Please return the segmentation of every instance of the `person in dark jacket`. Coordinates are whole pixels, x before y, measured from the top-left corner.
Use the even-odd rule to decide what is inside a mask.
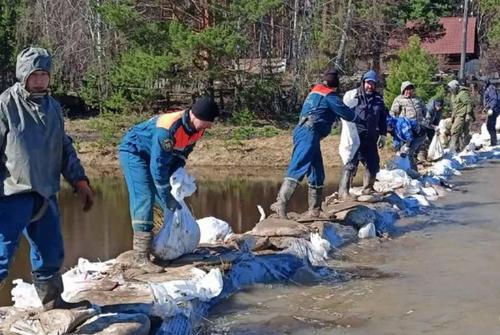
[[[352,199],[349,193],[352,179],[356,173],[359,162],[361,161],[365,167],[365,173],[363,179],[363,189],[362,193],[366,195],[374,192],[373,186],[378,172],[380,168],[380,159],[378,149],[384,147],[386,143],[387,127],[386,119],[388,114],[383,98],[376,90],[378,79],[375,71],[371,70],[363,75],[361,86],[356,91],[355,97],[358,102],[355,111],[360,120],[357,124],[357,129],[360,140],[360,144],[359,148],[352,159],[344,166],[339,184],[339,196],[341,200],[348,200]]]
[[[435,134],[442,116],[442,112],[444,105],[444,100],[441,98],[432,98],[428,103],[426,107],[426,114],[421,124],[425,131],[427,135],[427,139],[426,140],[419,150],[418,155],[418,161],[426,161],[427,157],[428,148]]]
[[[323,82],[314,86],[304,101],[298,124],[293,131],[293,141],[294,147],[286,176],[277,195],[277,200],[271,205],[271,209],[281,218],[286,218],[287,205],[299,184],[307,174],[309,187],[308,192],[309,211],[305,216],[318,217],[322,215],[321,208],[322,194],[325,176],[320,143],[323,138],[330,134],[333,124],[340,117],[351,122],[357,119],[356,114],[342,102],[336,92],[339,85],[339,73],[335,70],[329,70],[324,74]]]
[[[487,129],[490,135],[490,142],[492,146],[497,145],[496,120],[500,113],[500,98],[495,86],[488,80],[487,80],[485,84],[485,90],[483,96],[483,105],[485,110],[487,110],[487,121],[486,123]]]

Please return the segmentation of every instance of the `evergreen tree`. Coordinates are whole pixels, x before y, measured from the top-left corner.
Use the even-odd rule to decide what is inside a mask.
[[[395,97],[400,95],[400,86],[403,81],[411,81],[416,87],[416,95],[427,101],[437,93],[435,88],[432,83],[432,79],[437,70],[437,62],[435,58],[429,54],[421,47],[421,43],[419,37],[415,35],[409,39],[408,46],[400,50],[397,59],[389,63],[389,74],[387,78],[384,94],[384,99],[388,107],[390,108]]]

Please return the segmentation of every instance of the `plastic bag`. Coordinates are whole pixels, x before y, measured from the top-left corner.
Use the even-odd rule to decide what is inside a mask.
[[[429,146],[428,153],[428,159],[429,159],[433,161],[437,160],[443,157],[444,151],[444,150],[439,139],[439,135],[435,134]]]
[[[196,191],[196,186],[194,178],[186,173],[184,168],[180,168],[173,173],[170,179],[170,183],[172,187],[172,194],[182,207],[173,213],[167,210],[162,228],[154,240],[152,250],[154,255],[163,260],[173,260],[185,254],[190,253],[197,247],[200,239],[200,231],[199,227],[183,199]]]
[[[353,89],[346,92],[343,97],[343,103],[349,107],[350,109],[355,108],[358,104],[358,99],[356,98],[357,90],[358,89]]]
[[[12,287],[11,293],[15,308],[24,309],[34,309],[43,307],[42,303],[36,291],[35,287],[31,284],[25,282],[21,279],[16,279],[12,281],[16,286]]]
[[[218,219],[214,217],[207,217],[196,220],[200,230],[200,239],[199,243],[208,244],[214,244],[220,242],[222,242],[233,233],[231,228],[228,223],[222,220]]]
[[[360,141],[356,126],[353,122],[346,121],[342,119],[342,126],[341,137],[339,147],[339,153],[341,158],[344,165],[348,163],[353,158],[359,147]]]
[[[376,237],[376,232],[375,225],[372,221],[361,228],[358,233],[358,238],[363,239]]]

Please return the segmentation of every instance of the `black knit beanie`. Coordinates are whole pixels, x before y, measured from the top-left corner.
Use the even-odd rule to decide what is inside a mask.
[[[200,120],[205,121],[214,122],[215,118],[219,115],[219,109],[216,103],[211,99],[207,97],[202,97],[197,99],[193,105],[191,109],[194,115]]]
[[[337,70],[335,69],[330,69],[326,71],[323,76],[323,81],[326,82],[327,86],[332,87],[339,87],[339,74]]]

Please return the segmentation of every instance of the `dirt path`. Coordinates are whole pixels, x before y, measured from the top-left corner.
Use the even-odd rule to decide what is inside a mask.
[[[243,140],[212,138],[202,138],[189,157],[187,165],[190,169],[203,167],[204,173],[208,173],[211,168],[215,169],[218,173],[231,174],[257,175],[272,170],[284,169],[288,165],[293,147],[292,142],[291,130],[282,135]],[[103,146],[98,143],[98,135],[94,132],[82,128],[78,122],[67,121],[66,126],[68,134],[76,139],[79,156],[90,176],[121,175],[118,159],[116,146],[111,145]],[[341,161],[338,153],[339,135],[331,135],[321,142],[324,163],[326,168],[341,167]],[[381,152],[382,160],[388,158],[392,153],[387,149]]]

